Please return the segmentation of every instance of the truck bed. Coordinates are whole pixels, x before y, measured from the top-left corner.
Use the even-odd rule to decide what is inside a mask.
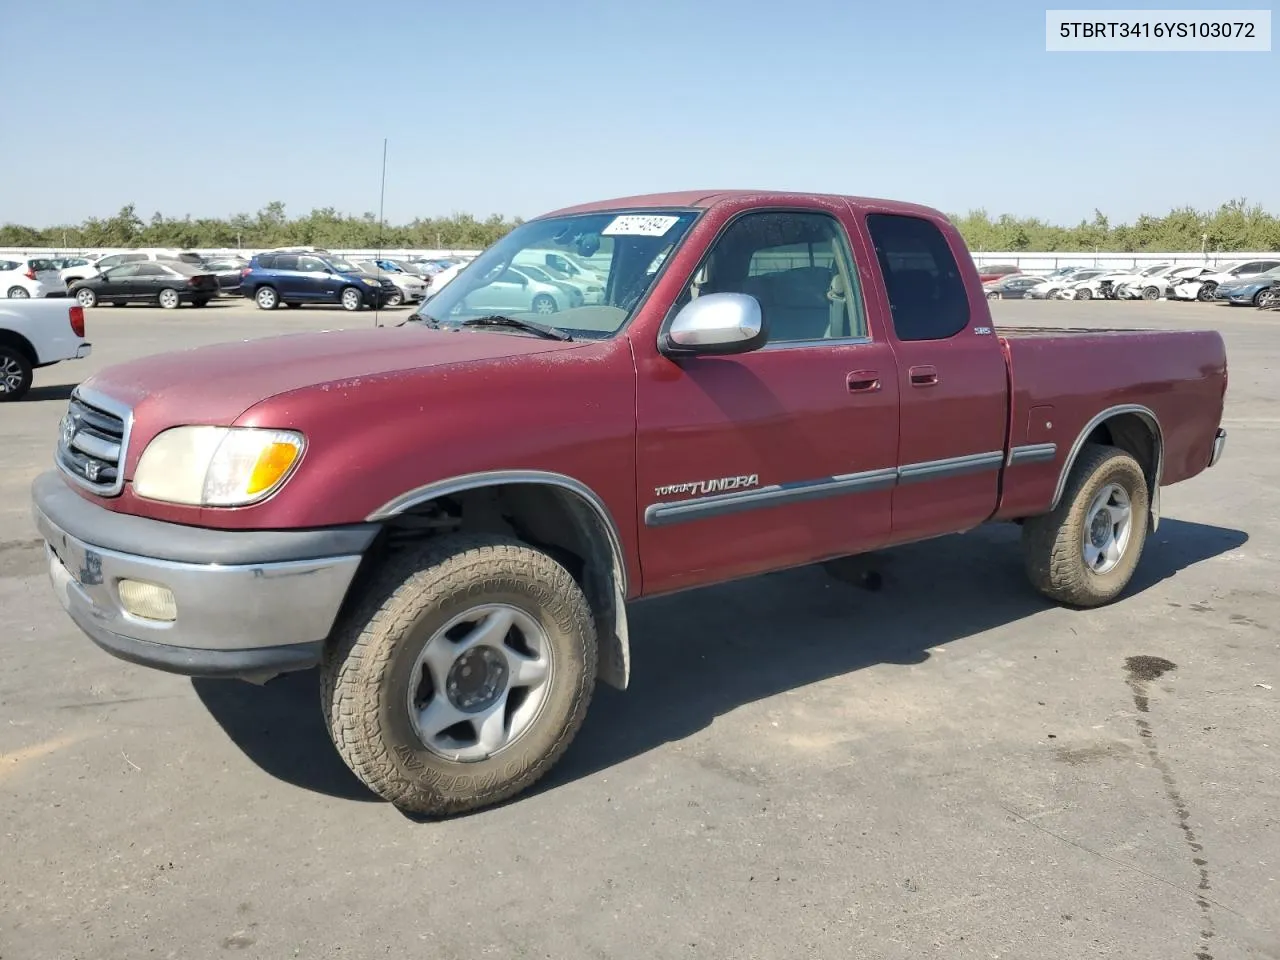
[[[1005,350],[1010,370],[1009,447],[1031,446],[1042,452],[1053,447],[1053,457],[1018,467],[1005,488],[1001,516],[1032,515],[1049,507],[1062,485],[1065,467],[1099,421],[1121,413],[1134,431],[1151,433],[1159,451],[1155,468],[1160,486],[1175,483],[1201,472],[1209,462],[1217,425],[1221,420],[1227,376],[1225,346],[1217,331],[1174,331],[1150,329],[1058,328],[1002,326],[997,331]]]

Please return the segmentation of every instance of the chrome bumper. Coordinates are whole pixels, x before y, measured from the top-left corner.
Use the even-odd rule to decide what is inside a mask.
[[[133,524],[125,529],[131,536],[142,523],[159,534],[151,541],[202,541],[187,553],[207,552],[210,537],[220,538],[212,548],[225,555],[227,538],[237,532],[205,530],[115,514],[80,498],[55,475],[47,474],[38,479],[33,490],[35,523],[46,544],[49,574],[58,600],[79,628],[101,647],[120,658],[171,672],[193,675],[257,678],[310,667],[316,664],[362,558],[360,553],[288,560],[216,562],[164,559],[100,546],[83,539],[85,511],[97,513],[109,540],[119,540],[124,520]],[[120,581],[133,580],[165,587],[172,593],[177,616],[171,622],[138,617],[126,610],[120,595]],[[78,519],[79,536],[63,528]],[[246,545],[261,534],[244,530]],[[60,524],[51,515],[71,515]],[[74,498],[75,504],[60,502],[64,495]],[[281,554],[277,546],[267,552]]]
[[[1222,456],[1225,448],[1226,438],[1226,430],[1218,427],[1213,444],[1211,456],[1209,463],[1209,467],[1213,467],[1218,463]]]

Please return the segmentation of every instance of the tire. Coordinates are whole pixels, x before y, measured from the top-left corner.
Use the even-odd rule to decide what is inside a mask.
[[[533,300],[531,306],[532,312],[538,315],[549,315],[557,312],[558,307],[554,298],[547,294],[539,294]]]
[[[32,384],[33,372],[32,362],[26,354],[11,346],[0,344],[0,402],[8,402],[20,400],[29,390]]]
[[[1025,520],[1022,531],[1025,568],[1033,586],[1044,595],[1062,604],[1084,608],[1098,607],[1114,600],[1128,584],[1143,550],[1148,526],[1149,497],[1146,479],[1137,461],[1129,453],[1109,445],[1086,444],[1073,466],[1060,504],[1050,513]],[[1102,564],[1086,562],[1085,549],[1089,545],[1091,558],[1095,556],[1097,542],[1091,534],[1091,517],[1100,521],[1093,532],[1105,538],[1106,521],[1096,509],[1100,503],[1113,503],[1126,499],[1129,507],[1128,529],[1119,537],[1113,525],[1111,538],[1117,548],[1113,562],[1101,554]]]
[[[96,293],[90,288],[85,287],[76,291],[75,297],[79,305],[84,308],[92,308],[98,306],[98,299]]]
[[[348,766],[370,789],[405,812],[428,815],[452,814],[493,805],[529,787],[552,767],[574,737],[587,711],[595,682],[597,649],[593,618],[585,597],[566,569],[546,554],[511,538],[489,535],[446,536],[398,556],[372,578],[361,601],[340,623],[320,665],[322,706],[334,745]],[[527,657],[517,660],[507,640],[540,630],[546,678],[521,701],[533,711],[520,719],[521,706],[495,729],[495,742],[514,736],[491,753],[480,742],[480,724],[464,720],[421,736],[414,717],[427,715],[422,703],[441,706],[436,725],[463,716],[448,693],[433,690],[432,674],[481,687],[493,676],[487,662],[479,666],[482,676],[466,682],[471,673],[462,657],[442,656],[428,667],[423,662],[428,652],[446,646],[458,620],[474,619],[485,606],[517,620],[496,645],[476,645],[509,665],[535,663]],[[505,716],[512,687],[494,705],[468,716]],[[471,751],[468,760],[444,754]],[[475,745],[457,746],[472,738]]]
[[[1142,299],[1146,301],[1152,301],[1160,299],[1160,289],[1154,286],[1148,286],[1142,290]]]
[[[1257,308],[1265,310],[1268,309],[1275,309],[1280,303],[1280,289],[1274,288],[1265,288],[1258,293],[1255,299]]]
[[[268,286],[262,286],[256,290],[254,296],[255,302],[259,309],[266,310],[274,310],[279,304],[279,296],[275,288]]]
[[[1088,300],[1092,299],[1092,292],[1090,288],[1086,287],[1082,287],[1075,290],[1073,295],[1073,299],[1078,300]]]
[[[195,307],[200,308],[207,307],[209,303],[209,299],[203,298],[193,299],[192,304]]]
[[[1217,284],[1212,282],[1202,284],[1196,294],[1196,299],[1202,302],[1210,302],[1215,299]]]
[[[1270,288],[1264,288],[1255,293],[1252,299],[1252,305],[1255,307],[1261,307],[1265,301],[1264,294],[1269,293]]]
[[[403,304],[404,300],[403,294],[398,291],[388,297],[385,303],[385,307],[397,307]]]
[[[995,291],[991,291],[986,294],[986,298],[989,300],[997,300],[1001,299],[1001,294]]]
[[[351,312],[360,310],[364,305],[362,292],[354,287],[345,287],[340,294],[340,302],[344,310]]]
[[[162,288],[158,294],[158,302],[161,307],[165,309],[175,309],[179,307],[181,303],[179,292],[171,288]]]
[[[26,299],[30,296],[28,291],[23,287],[14,285],[7,292],[7,297],[11,299]]]

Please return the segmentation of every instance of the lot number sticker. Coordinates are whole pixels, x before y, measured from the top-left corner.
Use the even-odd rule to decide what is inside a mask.
[[[632,215],[619,215],[602,231],[602,235],[620,235],[661,237],[680,219],[676,216]]]

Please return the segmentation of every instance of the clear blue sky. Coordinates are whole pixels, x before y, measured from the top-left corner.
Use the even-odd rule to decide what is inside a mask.
[[[181,3],[170,0],[5,3],[0,85],[9,94],[0,164],[0,220],[45,225],[110,214],[129,201],[143,214],[228,215],[281,199],[292,214],[327,205],[352,214],[377,209],[382,138],[390,138],[385,211],[390,222],[457,212],[533,215],[569,203],[637,192],[710,187],[805,189],[910,199],[960,214],[973,207],[1072,223],[1100,208],[1115,221],[1184,204],[1209,207],[1242,195],[1280,213],[1280,54],[1052,54],[1044,52],[1045,4],[1016,0],[861,2],[857,0],[419,0]]]

